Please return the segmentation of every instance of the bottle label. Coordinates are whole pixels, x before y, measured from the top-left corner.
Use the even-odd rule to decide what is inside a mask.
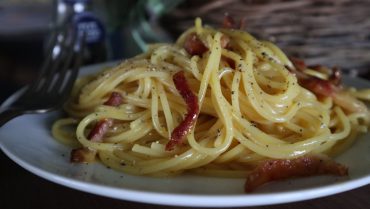
[[[99,42],[103,42],[105,38],[105,29],[101,21],[90,12],[81,12],[83,13],[79,13],[74,16],[74,24],[79,34],[81,34],[85,33],[85,39],[87,44],[94,44]]]

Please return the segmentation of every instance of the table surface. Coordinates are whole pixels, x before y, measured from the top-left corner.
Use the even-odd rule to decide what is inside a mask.
[[[1,172],[0,185],[0,209],[6,209],[31,208],[44,209],[97,209],[105,208],[114,209],[123,208],[128,209],[132,208],[153,209],[157,209],[161,208],[166,209],[183,208],[185,207],[178,207],[157,205],[145,204],[108,198],[82,192],[53,183],[36,176],[22,168],[10,160],[4,153],[0,152],[0,164]],[[303,209],[307,208],[326,209],[332,208],[341,209],[354,208],[352,209],[369,208],[370,204],[370,185],[339,194],[307,201],[276,205],[255,207],[248,207],[259,209],[270,209],[295,208]]]

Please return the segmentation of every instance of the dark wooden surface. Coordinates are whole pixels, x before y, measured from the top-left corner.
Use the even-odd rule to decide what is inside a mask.
[[[53,183],[43,179],[30,173],[13,162],[0,151],[0,209],[32,209],[30,208],[44,209],[124,209],[138,208],[145,209],[165,209],[186,208],[184,207],[178,207],[157,205],[145,204],[108,198],[82,192]],[[370,208],[370,185],[364,187],[340,194],[312,200],[293,203],[269,206],[251,207],[257,209],[281,209],[285,208],[298,209],[314,208],[319,209],[355,209]]]

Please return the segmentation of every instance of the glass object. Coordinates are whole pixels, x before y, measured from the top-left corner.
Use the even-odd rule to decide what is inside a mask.
[[[102,21],[92,10],[93,6],[93,1],[89,0],[56,0],[55,2],[54,23],[54,27],[59,27],[66,22],[70,22],[77,29],[78,33],[84,33],[86,41],[87,49],[84,53],[83,64],[90,64],[102,62],[107,61],[106,31],[105,26]]]

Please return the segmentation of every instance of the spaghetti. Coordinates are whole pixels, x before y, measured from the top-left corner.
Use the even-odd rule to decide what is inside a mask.
[[[369,109],[357,98],[369,100],[369,90],[347,89],[341,86],[337,73],[330,69],[321,66],[311,67],[296,59],[290,59],[276,46],[269,42],[258,40],[246,32],[228,28],[214,29],[210,27],[203,27],[200,19],[196,19],[195,27],[189,29],[181,35],[175,44],[155,44],[150,46],[148,51],[100,73],[81,78],[76,84],[70,100],[64,109],[70,117],[57,120],[54,124],[52,130],[54,137],[64,143],[76,147],[72,153],[72,161],[90,161],[96,157],[106,165],[117,170],[136,175],[169,176],[187,171],[203,175],[234,177],[244,177],[263,162],[270,160],[291,160],[312,155],[335,155],[348,148],[359,133],[368,131],[369,121]]]

